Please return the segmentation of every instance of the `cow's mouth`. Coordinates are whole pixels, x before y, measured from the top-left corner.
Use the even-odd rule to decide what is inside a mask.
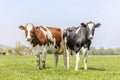
[[[90,35],[89,38],[91,41],[93,39],[93,35]]]

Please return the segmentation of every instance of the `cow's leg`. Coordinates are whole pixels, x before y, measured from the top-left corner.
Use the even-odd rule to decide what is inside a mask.
[[[87,48],[84,48],[82,52],[83,52],[84,56],[84,70],[87,70],[87,56],[88,58]]]
[[[78,66],[80,58],[79,52],[77,52],[76,57],[76,63],[75,70],[77,71],[78,70]]]
[[[45,69],[45,65],[46,53],[42,53],[42,69]]]
[[[36,59],[38,68],[40,71],[40,55],[36,55]]]
[[[66,69],[67,65],[67,55],[64,51],[63,54],[64,62],[64,66]]]
[[[39,70],[40,68],[40,54],[37,49],[37,47],[33,47],[33,54],[35,55],[38,68]]]
[[[66,49],[67,57],[67,67],[69,70],[70,66],[70,56],[69,49]]]
[[[54,61],[56,67],[58,63],[58,54],[56,52],[54,55]]]
[[[80,49],[78,47],[76,50],[76,64],[75,68],[76,72],[78,69],[78,65],[80,60],[80,56],[79,53]]]
[[[44,47],[42,54],[42,69],[45,69],[45,62],[47,53],[45,52],[46,50]]]

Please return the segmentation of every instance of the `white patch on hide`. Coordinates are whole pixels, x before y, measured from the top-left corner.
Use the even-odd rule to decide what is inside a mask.
[[[48,39],[54,43],[55,46],[56,44],[56,42],[55,37],[54,39],[51,32],[46,26],[42,26],[48,31],[46,31],[41,28],[40,29]]]
[[[88,23],[88,26],[90,30],[91,31],[94,26],[94,24],[92,23]]]
[[[79,27],[76,31],[76,35],[78,33],[81,28]]]
[[[27,37],[28,38],[26,39],[31,38],[30,33],[31,29],[32,31],[33,25],[32,24],[28,24],[26,27],[28,32],[27,35],[28,33]]]

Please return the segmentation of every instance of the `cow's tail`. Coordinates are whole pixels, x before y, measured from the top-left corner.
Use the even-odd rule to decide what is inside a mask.
[[[63,38],[64,40],[67,35],[67,31],[65,30],[63,30]]]

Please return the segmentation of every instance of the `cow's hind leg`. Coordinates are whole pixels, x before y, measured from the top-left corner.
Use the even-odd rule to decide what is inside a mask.
[[[66,49],[67,59],[67,67],[69,70],[70,66],[70,55],[69,51],[70,53],[69,49]]]
[[[67,65],[67,56],[66,52],[63,53],[64,62],[64,66],[66,69]]]

